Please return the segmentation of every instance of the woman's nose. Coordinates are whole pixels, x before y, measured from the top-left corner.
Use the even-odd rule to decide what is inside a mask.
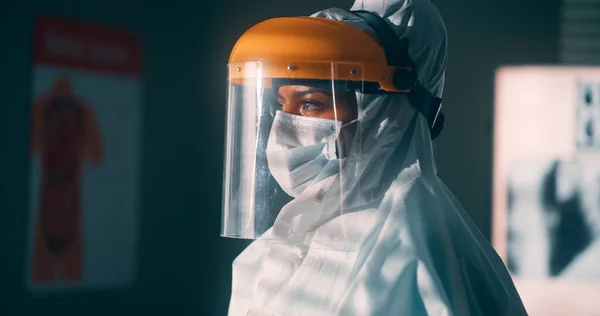
[[[300,115],[301,115],[300,108],[300,107],[294,105],[289,103],[285,104],[284,105],[282,111],[289,114]]]

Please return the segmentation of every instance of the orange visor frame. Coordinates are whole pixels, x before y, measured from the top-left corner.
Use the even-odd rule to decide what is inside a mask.
[[[254,81],[262,79],[264,88],[271,88],[271,78],[299,79],[334,80],[347,81],[370,82],[379,83],[382,90],[390,92],[409,92],[409,90],[398,90],[395,86],[393,80],[395,73],[400,69],[405,69],[410,70],[410,67],[391,67],[384,65],[371,65],[344,63],[293,63],[295,62],[286,63],[251,62],[228,63],[228,78],[230,83],[243,85],[246,80],[250,80]]]
[[[358,27],[339,21],[323,18],[307,17],[270,18],[253,26],[238,39],[231,52],[228,65],[229,69],[228,79],[230,84],[243,84],[246,79],[255,81],[273,78],[360,81],[378,83],[381,90],[389,92],[408,92],[411,90],[399,90],[394,82],[403,82],[394,76],[402,76],[413,70],[409,65],[400,67],[389,66],[383,49],[374,39]],[[263,86],[270,87],[270,80],[265,80]]]

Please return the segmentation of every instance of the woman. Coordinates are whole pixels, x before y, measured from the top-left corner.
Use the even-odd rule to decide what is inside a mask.
[[[261,174],[271,174],[283,191],[293,199],[279,210],[271,227],[247,248],[234,262],[230,315],[527,315],[501,259],[471,221],[456,199],[437,176],[432,151],[430,125],[425,117],[410,104],[406,95],[399,93],[370,93],[368,76],[359,68],[346,69],[344,63],[331,63],[331,81],[323,80],[318,65],[289,65],[287,70],[298,73],[291,79],[262,80],[264,73],[278,74],[266,60],[251,66],[241,63],[230,69],[233,74],[252,70],[262,79],[244,84],[245,92],[234,91],[229,97],[268,103],[268,97],[254,97],[251,92],[268,88],[279,107],[274,115],[268,110],[260,110],[256,133],[245,133],[229,139],[228,148],[238,148],[237,154],[227,153],[224,235],[229,236],[230,209],[253,210],[250,221],[238,213],[235,224],[247,231],[264,218],[258,210],[274,208],[277,192]],[[436,97],[442,94],[447,56],[445,28],[437,10],[428,0],[357,1],[352,9],[374,12],[390,21],[397,36],[409,39],[409,55],[415,61],[419,82]],[[353,13],[339,9],[329,9],[312,15],[351,24],[376,39],[372,29]],[[282,43],[289,35],[289,24],[281,22],[281,27],[259,35],[277,43],[272,49],[291,54]],[[230,136],[248,122],[231,119],[260,106],[230,107]],[[344,27],[338,24],[322,22],[319,34]],[[297,80],[311,66],[319,80]],[[346,46],[345,57],[371,48]],[[359,74],[363,77],[360,87],[351,86],[355,81],[346,79]],[[315,41],[325,50],[338,51],[326,41]],[[268,135],[261,135],[260,125],[268,121]],[[295,41],[304,43],[305,37],[296,34]],[[254,141],[245,148],[244,137]],[[351,34],[362,44],[361,34]],[[243,198],[251,191],[252,202]],[[288,19],[290,24],[306,21]],[[387,78],[379,78],[382,88]],[[248,168],[253,172],[234,172]],[[255,237],[238,233],[236,237]],[[266,161],[265,168],[261,168],[261,159]],[[230,61],[237,55],[235,47]]]

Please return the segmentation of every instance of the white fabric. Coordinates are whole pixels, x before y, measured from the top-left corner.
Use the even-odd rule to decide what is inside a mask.
[[[343,159],[337,159],[336,150],[336,144],[342,124],[338,121],[311,117],[305,117],[277,111],[268,140],[266,151],[270,172],[287,194],[295,198],[300,197],[313,200],[320,201],[331,185],[331,178],[340,172],[340,165]]]
[[[409,105],[404,95],[359,95],[360,107],[357,132],[340,178],[327,194],[332,198],[319,202],[295,199],[283,208],[271,229],[247,248],[233,263],[232,294],[229,311],[230,316],[255,315],[461,315],[503,315],[518,316],[526,314],[520,298],[502,261],[448,189],[436,175],[431,142],[426,120]],[[445,28],[438,12],[429,0],[398,1],[372,1],[356,1],[352,9],[372,10],[391,20],[398,35],[408,37],[410,41],[410,54],[418,66],[420,83],[441,97],[447,56]],[[314,15],[352,23],[368,31],[355,17],[343,10],[329,9]],[[344,213],[337,212],[343,206]]]

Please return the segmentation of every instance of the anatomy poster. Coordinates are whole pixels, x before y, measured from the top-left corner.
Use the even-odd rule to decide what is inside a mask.
[[[496,83],[494,153],[494,222],[493,243],[509,269],[529,314],[533,316],[574,315],[588,316],[597,315],[600,310],[600,219],[600,67],[506,67],[497,72]]]
[[[135,276],[139,208],[141,103],[140,98],[140,53],[139,40],[132,33],[81,23],[45,17],[36,20],[35,45],[31,112],[30,167],[30,217],[27,282],[31,290],[82,288],[124,287],[130,285]]]

